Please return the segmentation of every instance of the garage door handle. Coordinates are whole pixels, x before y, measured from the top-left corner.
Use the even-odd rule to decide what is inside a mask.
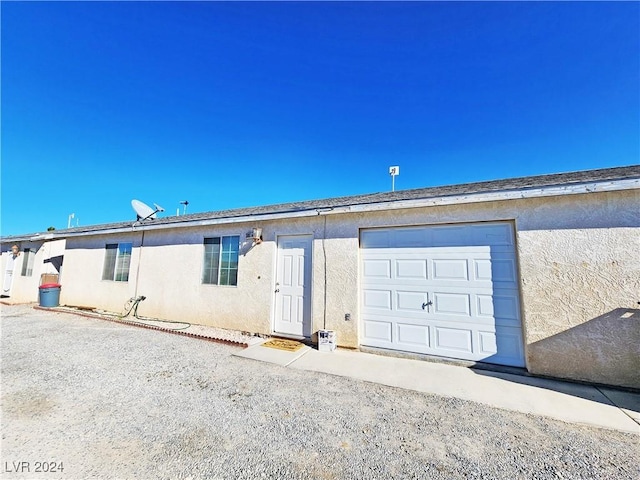
[[[422,304],[422,308],[424,311],[425,307],[432,305],[433,303],[432,301],[428,301],[428,302]]]

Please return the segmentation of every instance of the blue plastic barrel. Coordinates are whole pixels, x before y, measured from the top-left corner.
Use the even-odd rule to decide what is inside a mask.
[[[39,306],[44,307],[50,308],[59,306],[59,302],[61,286],[60,284],[44,284],[39,287]]]

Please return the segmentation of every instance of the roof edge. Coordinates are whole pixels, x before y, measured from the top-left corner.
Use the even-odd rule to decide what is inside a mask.
[[[235,223],[262,221],[319,215],[401,209],[456,204],[472,203],[609,191],[640,189],[640,165],[566,173],[560,173],[507,179],[496,181],[480,182],[379,193],[330,198],[325,199],[207,212],[176,217],[170,216],[153,223],[144,224],[122,222],[46,232],[0,237],[2,243],[29,241],[38,241],[146,230],[155,230]]]
[[[483,192],[455,195],[447,195],[429,198],[400,200],[390,200],[354,205],[348,205],[332,207],[314,207],[302,210],[272,213],[244,215],[158,224],[148,224],[136,225],[135,223],[128,227],[108,228],[85,232],[73,232],[57,235],[53,232],[39,236],[30,236],[29,240],[41,239],[37,237],[46,237],[56,239],[103,235],[119,233],[129,233],[137,231],[166,230],[176,228],[189,228],[205,226],[276,220],[290,218],[296,218],[353,213],[361,213],[379,211],[438,206],[467,204],[511,200],[616,191],[640,189],[640,177],[631,179],[588,182],[527,188],[523,189],[510,189],[488,192]]]

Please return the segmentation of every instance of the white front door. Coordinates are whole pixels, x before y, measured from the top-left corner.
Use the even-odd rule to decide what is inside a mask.
[[[312,238],[309,234],[302,236],[279,236],[277,244],[277,267],[275,291],[275,313],[274,332],[291,335],[311,337],[311,264]]]
[[[6,265],[3,282],[2,291],[2,296],[10,296],[13,279],[14,265],[15,267],[16,259],[18,257],[14,257],[13,254],[9,253],[6,263]]]

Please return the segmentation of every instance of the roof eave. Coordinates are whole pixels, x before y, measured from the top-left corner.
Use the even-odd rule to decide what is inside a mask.
[[[134,223],[129,227],[122,227],[84,232],[53,234],[53,238],[68,238],[101,235],[139,231],[146,231],[179,228],[188,228],[236,223],[277,220],[292,218],[302,218],[320,215],[330,215],[350,213],[356,213],[413,208],[477,203],[558,196],[590,193],[640,189],[640,178],[590,182],[539,187],[523,189],[473,193],[426,198],[388,201],[331,207],[315,207],[300,211],[256,214],[196,220],[177,223],[140,224]]]

